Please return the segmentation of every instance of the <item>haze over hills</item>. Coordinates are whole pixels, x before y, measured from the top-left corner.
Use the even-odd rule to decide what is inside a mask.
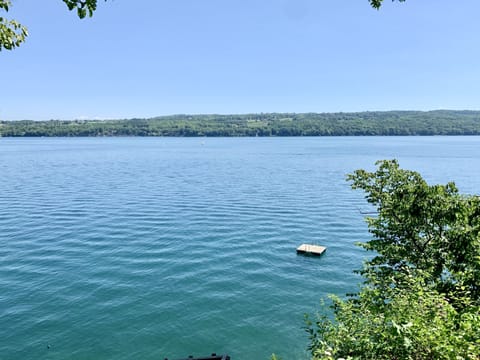
[[[177,136],[181,137],[192,136],[336,136],[435,135],[480,135],[480,111],[461,110],[435,110],[433,111],[385,111],[337,113],[269,113],[221,115],[211,114],[190,115],[186,114],[162,116],[145,119],[92,120],[0,121],[0,136],[6,137],[39,136]]]

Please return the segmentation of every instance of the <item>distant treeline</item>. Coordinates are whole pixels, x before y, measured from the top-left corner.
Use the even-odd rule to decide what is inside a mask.
[[[37,136],[177,136],[182,137],[195,136],[352,136],[401,135],[480,135],[480,111],[462,111],[439,110],[426,112],[416,111],[398,111],[343,113],[272,113],[229,115],[182,115],[164,116],[146,119],[110,120],[84,120],[64,121],[60,120],[40,121],[0,121],[0,136],[6,137]]]

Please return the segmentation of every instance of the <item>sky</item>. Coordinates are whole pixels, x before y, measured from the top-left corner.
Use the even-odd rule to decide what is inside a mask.
[[[367,0],[119,0],[99,1],[98,9],[92,18],[81,20],[60,0],[14,0],[7,17],[16,19],[27,26],[30,34],[26,43],[15,50],[0,52],[0,120],[103,119],[143,118],[172,114],[219,114],[277,112],[339,112],[391,110],[480,109],[480,0],[408,0],[402,3],[386,0],[380,11],[372,9]]]

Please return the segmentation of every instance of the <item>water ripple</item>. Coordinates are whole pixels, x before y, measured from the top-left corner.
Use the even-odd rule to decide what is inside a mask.
[[[321,297],[329,293],[341,294],[355,290],[359,279],[351,271],[359,267],[365,254],[352,244],[369,238],[359,209],[366,207],[361,195],[350,190],[343,176],[359,167],[371,167],[375,159],[392,155],[392,139],[368,138],[254,139],[208,139],[203,146],[198,139],[0,139],[0,352],[2,359],[154,359],[227,352],[235,359],[267,359],[273,351],[288,359],[307,359],[302,319],[304,312],[314,312]],[[400,140],[397,155],[440,182],[456,179],[466,191],[478,192],[480,177],[470,172],[480,168],[479,159],[473,156],[480,140],[474,136],[460,146],[454,140],[438,138],[428,140],[443,156],[418,157],[413,149],[419,141]],[[295,247],[304,242],[321,243],[329,248],[321,259],[295,255]],[[454,155],[458,168],[438,165]]]

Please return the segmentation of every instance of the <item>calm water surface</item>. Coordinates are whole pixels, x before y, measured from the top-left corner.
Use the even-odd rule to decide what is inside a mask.
[[[0,139],[0,358],[5,359],[157,359],[207,355],[213,352],[230,354],[233,360],[268,359],[272,351],[286,359],[306,359],[307,337],[303,330],[303,313],[319,310],[319,300],[328,293],[340,294],[356,290],[359,279],[351,272],[360,266],[365,254],[353,244],[369,238],[360,210],[368,209],[361,193],[350,190],[344,175],[358,168],[373,169],[377,159],[398,158],[402,167],[420,171],[429,182],[444,183],[454,179],[462,192],[480,193],[480,137],[344,137],[339,138],[80,138]],[[296,256],[295,248],[303,242],[323,244],[329,248],[321,259]]]

